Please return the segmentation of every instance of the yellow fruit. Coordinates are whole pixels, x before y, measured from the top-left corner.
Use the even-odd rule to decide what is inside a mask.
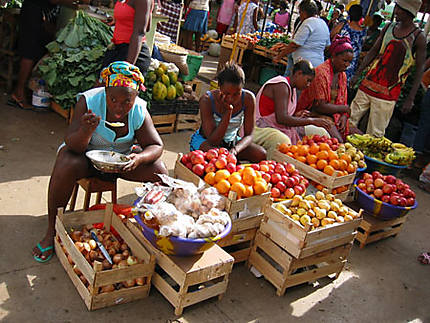
[[[228,193],[230,189],[231,185],[230,184],[226,179],[223,179],[219,181],[213,186],[218,190],[219,193],[224,194]]]
[[[253,185],[255,181],[257,175],[254,169],[250,167],[245,167],[242,174],[242,178],[243,182],[247,185]]]
[[[312,218],[311,221],[314,227],[319,227],[320,225],[320,220],[319,220],[316,218]]]
[[[204,180],[207,184],[212,185],[214,185],[216,183],[215,178],[215,172],[210,172],[205,175]]]
[[[300,216],[297,214],[293,214],[290,216],[293,220],[297,221],[300,221]]]
[[[241,178],[242,179],[239,173],[237,172],[232,173],[229,177],[228,180],[231,184],[233,184],[239,182],[241,182]]]
[[[307,226],[306,225],[311,223],[311,219],[308,215],[304,215],[300,217],[300,222],[303,226]]]
[[[268,191],[268,185],[266,181],[262,179],[257,179],[254,184],[253,186],[254,192],[256,195],[260,195]]]
[[[220,169],[222,170],[218,170],[215,174],[215,182],[220,182],[222,180],[227,180],[230,176],[230,175],[229,171],[225,169]]]
[[[246,193],[246,189],[245,185],[239,182],[236,182],[231,185],[230,191],[236,192],[238,199],[242,198],[245,194]]]
[[[250,197],[254,195],[253,187],[250,185],[245,185],[246,189],[244,196],[245,197]]]

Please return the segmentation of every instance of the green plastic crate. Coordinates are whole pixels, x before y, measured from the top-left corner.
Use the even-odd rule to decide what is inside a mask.
[[[203,58],[203,56],[198,55],[188,55],[187,58],[187,63],[189,71],[188,75],[183,75],[185,74],[180,73],[180,77],[183,81],[187,82],[188,81],[192,81],[197,75],[199,71],[202,64]]]

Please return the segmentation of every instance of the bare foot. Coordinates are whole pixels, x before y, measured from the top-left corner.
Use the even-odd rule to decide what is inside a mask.
[[[47,236],[41,240],[38,245],[39,246],[34,247],[33,251],[32,252],[33,256],[37,257],[41,260],[44,261],[48,259],[48,257],[54,253],[53,244],[54,246],[54,236]],[[47,248],[50,250],[46,250]],[[41,248],[38,247],[40,246]],[[51,248],[48,247],[53,247]]]
[[[31,105],[28,103],[26,101],[24,96],[21,96],[15,93],[11,94],[11,97],[8,103],[10,104],[8,105],[13,105],[22,109],[32,109],[32,105]]]

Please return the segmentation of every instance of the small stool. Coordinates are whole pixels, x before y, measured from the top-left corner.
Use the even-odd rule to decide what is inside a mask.
[[[77,194],[80,186],[85,190],[84,207],[83,206],[84,211],[88,211],[92,192],[93,193],[97,193],[96,198],[96,204],[101,204],[102,192],[111,192],[111,202],[116,205],[117,201],[117,183],[116,179],[113,181],[105,181],[100,179],[96,177],[90,177],[88,178],[83,178],[77,181],[73,189],[70,204],[70,210],[74,211],[76,203]]]

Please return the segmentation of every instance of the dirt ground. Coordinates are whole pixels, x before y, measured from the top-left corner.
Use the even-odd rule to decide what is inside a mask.
[[[152,288],[150,296],[146,299],[93,312],[89,312],[55,256],[48,264],[39,264],[32,259],[31,250],[43,235],[47,221],[46,195],[50,172],[54,162],[57,148],[62,141],[66,128],[64,120],[54,113],[39,113],[12,108],[4,104],[7,96],[0,96],[0,146],[0,252],[2,259],[0,263],[0,321],[5,322],[111,322],[116,321],[165,322],[176,318],[172,307],[156,289]],[[335,282],[326,277],[311,285],[307,284],[288,289],[284,297],[276,297],[274,287],[263,278],[258,279],[250,273],[244,265],[236,265],[233,270],[226,295],[221,301],[213,299],[188,307],[178,321],[183,322],[408,322],[430,322],[430,267],[419,264],[416,260],[417,255],[424,250],[429,250],[430,202],[427,194],[418,189],[414,180],[406,179],[417,192],[419,208],[412,213],[404,227],[397,237],[369,245],[364,250],[354,246],[347,268]],[[190,132],[164,135],[165,151],[163,158],[171,171],[177,152],[187,151]],[[119,181],[119,203],[133,202],[135,183]],[[77,205],[82,205],[82,190]]]

